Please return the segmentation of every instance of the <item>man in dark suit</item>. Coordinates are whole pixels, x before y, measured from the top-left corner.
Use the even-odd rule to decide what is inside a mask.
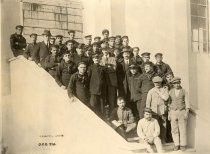
[[[130,93],[128,84],[128,80],[131,75],[129,70],[129,66],[134,63],[131,59],[130,56],[131,54],[129,50],[123,50],[123,58],[124,60],[120,63],[118,63],[117,68],[118,81],[119,95],[120,96],[125,98],[127,102],[127,105],[129,105]]]
[[[25,50],[23,55],[24,55],[25,58],[29,60],[33,60],[32,55],[33,50],[34,46],[38,43],[36,42],[37,40],[37,34],[36,33],[32,33],[30,36],[30,39],[31,41],[27,46]]]
[[[155,54],[156,64],[155,63],[154,68],[156,72],[160,77],[165,78],[165,75],[171,72],[172,73],[173,73],[171,67],[167,64],[162,61],[163,59],[163,54],[161,53],[157,53]]]
[[[95,55],[92,55],[93,64],[91,65],[89,70],[90,84],[90,93],[91,95],[90,100],[90,104],[93,111],[100,116],[102,116],[104,109],[104,105],[103,98],[104,96],[103,91],[102,89],[105,83],[105,71],[103,67],[99,65],[99,55],[97,54],[93,54]]]
[[[114,57],[115,41],[115,37],[111,36],[110,38],[109,36],[108,47],[108,51],[110,54],[110,56]]]
[[[26,39],[22,36],[23,28],[23,26],[19,25],[17,26],[16,27],[16,32],[10,36],[10,46],[13,53],[14,57],[16,57],[20,55],[23,55],[23,52],[27,45],[26,43]]]
[[[68,32],[69,36],[69,40],[67,41],[71,40],[73,44],[73,50],[76,50],[76,47],[80,44],[76,41],[75,40],[75,31],[73,30],[69,30]]]
[[[38,43],[36,44],[38,45],[34,46],[32,54],[33,59],[38,65],[39,66],[43,67],[44,69],[45,59],[50,53],[50,45],[49,40],[51,36],[51,34],[49,30],[44,30],[43,35],[42,33],[43,41]]]

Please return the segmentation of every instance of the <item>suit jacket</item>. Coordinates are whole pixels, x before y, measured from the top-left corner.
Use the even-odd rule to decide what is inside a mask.
[[[88,74],[89,72],[90,82],[90,93],[96,95],[101,95],[102,93],[102,87],[104,83],[105,73],[105,71],[103,67],[99,65],[93,64],[92,64],[89,69],[89,70]]]
[[[49,47],[43,42],[45,41],[43,41],[38,43],[34,46],[32,54],[32,57],[36,63],[41,63],[43,66],[46,57],[50,54],[50,45]]]
[[[131,76],[130,70],[129,69],[129,65],[133,64],[134,63],[130,58],[128,66],[123,60],[122,62],[117,64],[117,76],[119,88],[119,92],[121,96],[123,96],[129,93],[128,81],[130,76]]]
[[[26,40],[22,35],[18,35],[15,33],[11,35],[10,38],[10,46],[12,51],[14,55],[14,56],[18,56],[19,55],[18,52],[22,52],[22,50],[26,47],[27,43],[26,45]]]

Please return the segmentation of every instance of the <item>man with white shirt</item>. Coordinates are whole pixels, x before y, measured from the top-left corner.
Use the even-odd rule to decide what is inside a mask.
[[[162,83],[163,79],[161,77],[157,76],[155,76],[152,80],[154,84],[155,87],[149,90],[148,94],[147,95],[146,106],[147,108],[151,108],[153,112],[153,118],[155,118],[158,122],[160,126],[161,129],[160,133],[160,137],[163,142],[166,142],[166,123],[167,115],[166,117],[167,110],[166,101],[168,100],[169,96],[168,89],[163,87],[162,88]]]
[[[146,145],[146,148],[149,153],[154,153],[154,149],[152,147],[153,143],[155,145],[158,153],[162,153],[162,146],[161,141],[159,137],[160,132],[160,128],[158,123],[156,119],[152,118],[152,110],[148,108],[145,108],[144,113],[144,118],[143,118],[140,120],[139,120],[137,128],[137,133],[141,141],[142,139]]]
[[[171,122],[171,131],[174,143],[174,151],[176,151],[180,149],[183,151],[187,150],[186,149],[187,141],[187,120],[189,115],[189,111],[190,107],[186,91],[181,87],[181,78],[177,77],[174,77],[171,81],[172,85],[173,83],[174,88],[169,91],[170,98],[169,113],[168,118]]]
[[[39,66],[45,67],[44,66],[45,62],[45,58],[50,54],[49,48],[50,50],[50,45],[49,40],[51,36],[51,34],[49,30],[44,30],[43,35],[42,33],[43,41],[38,43],[34,46],[32,53],[32,56],[34,60],[38,65]]]

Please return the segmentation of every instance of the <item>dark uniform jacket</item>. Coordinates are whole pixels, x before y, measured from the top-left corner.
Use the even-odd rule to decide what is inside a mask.
[[[103,84],[105,84],[104,82],[105,72],[103,67],[99,65],[95,64],[92,64],[89,69],[90,85],[90,93],[94,95],[100,95],[102,94],[102,90]]]
[[[85,52],[90,48],[92,48],[92,47],[91,43],[90,45],[84,45],[84,48],[83,48]]]
[[[44,67],[49,73],[50,74],[54,77],[56,73],[56,68],[59,64],[61,61],[60,57],[58,55],[52,56],[54,55],[48,55],[45,60],[45,66]]]
[[[44,66],[44,62],[46,57],[50,54],[50,46],[47,46],[44,41],[38,43],[34,46],[33,51],[32,57],[33,59],[36,63],[40,63],[43,67]]]
[[[172,71],[171,67],[167,64],[163,62],[159,63],[161,64],[156,64],[155,63],[154,68],[157,74],[161,77],[165,77],[165,74],[171,72],[172,72]]]
[[[112,47],[108,47],[107,49],[111,57],[114,57],[114,53],[115,47],[110,48]]]
[[[141,65],[140,65],[142,73],[145,73],[144,65],[144,61],[143,60]],[[154,63],[150,61],[148,62],[151,62],[153,71],[157,72],[155,70]]]
[[[74,63],[71,61],[70,60],[67,64],[63,59],[60,64],[56,69],[56,72],[55,79],[59,86],[62,86],[63,85],[67,87],[68,86],[71,75],[77,71],[77,67],[76,67],[75,63]]]
[[[128,94],[129,92],[128,82],[129,78],[131,75],[129,68],[129,64],[130,65],[134,63],[130,58],[128,66],[127,64],[125,64],[124,60],[120,63],[117,64],[117,77],[118,81],[119,93],[120,96],[124,96]]]
[[[23,53],[23,49],[26,48],[27,44],[26,45],[26,40],[22,35],[18,35],[15,33],[11,35],[10,38],[10,46],[14,56],[17,57],[18,55],[22,55]]]
[[[73,45],[73,50],[76,51],[76,48],[79,44],[77,41],[73,40],[72,39]],[[66,45],[69,40],[67,41],[66,41],[65,45]]]
[[[23,56],[27,59],[30,57],[32,57],[33,51],[33,49],[36,44],[37,43],[29,43],[26,48],[23,55],[25,55]]]
[[[136,101],[141,99],[141,93],[140,78],[140,73],[138,73],[129,77],[129,87],[131,95],[131,101]]]
[[[72,60],[77,66],[79,62],[85,62],[87,65],[88,67],[90,60],[87,56],[83,55],[74,54],[72,57]]]
[[[152,72],[148,73],[144,73],[140,75],[140,82],[141,92],[142,94],[147,93],[148,93],[148,91],[154,87],[154,85],[152,81],[152,78],[156,76],[157,74],[155,72]]]
[[[89,104],[89,78],[87,74],[83,75],[81,75],[77,72],[75,73],[71,76],[69,84],[67,89],[68,95],[70,98],[74,96],[78,98],[80,100],[87,105]]]

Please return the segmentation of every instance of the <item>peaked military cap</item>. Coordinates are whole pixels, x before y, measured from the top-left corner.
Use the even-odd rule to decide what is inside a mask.
[[[25,28],[21,25],[17,25],[16,28],[16,29],[21,28],[21,29]]]
[[[38,36],[37,35],[36,33],[32,33],[31,35],[30,33],[30,37],[34,36]]]
[[[100,41],[101,37],[97,36],[93,38],[95,39],[93,40],[98,39],[99,39]]]
[[[58,37],[63,38],[63,35],[59,35],[61,34],[55,36],[57,39]]]
[[[86,35],[85,38],[92,38],[92,35]]]
[[[150,56],[150,53],[149,52],[145,52],[141,54],[142,58],[144,56]]]
[[[181,81],[181,78],[179,77],[175,77],[169,82],[171,83],[173,83],[171,84],[177,83]]]
[[[73,33],[75,34],[75,30],[70,30],[69,29],[68,34]]]
[[[156,52],[155,57],[159,56],[163,56],[163,54],[161,53],[157,53]]]

